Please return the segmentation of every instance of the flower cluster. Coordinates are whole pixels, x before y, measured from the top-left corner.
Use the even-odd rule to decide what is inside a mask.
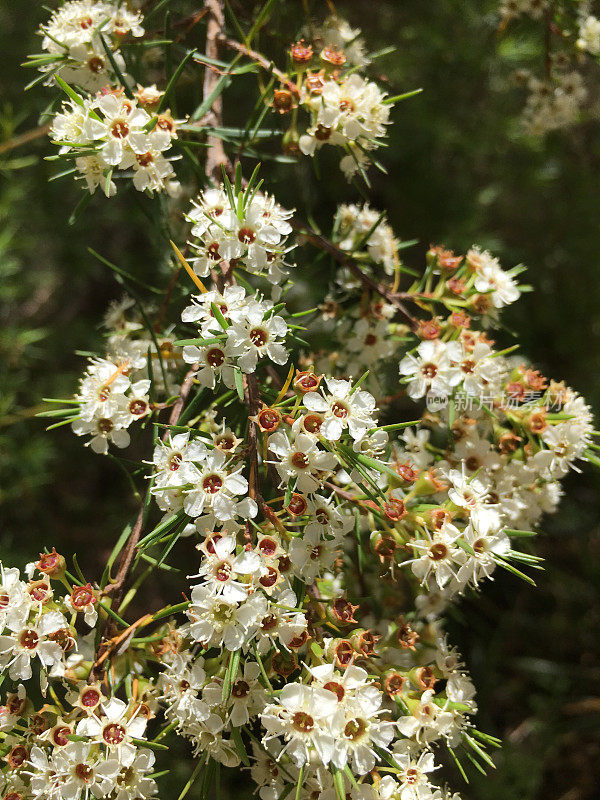
[[[213,388],[219,381],[229,388],[234,386],[236,369],[246,374],[256,372],[258,362],[266,359],[278,365],[287,363],[289,355],[284,343],[288,327],[283,317],[275,313],[273,303],[257,297],[248,297],[242,286],[232,286],[224,289],[222,294],[215,290],[208,291],[195,298],[193,304],[184,309],[182,316],[183,322],[196,324],[200,335],[195,344],[189,344],[184,347],[183,358],[186,363],[199,365],[197,378],[201,385]]]
[[[151,116],[137,100],[128,98],[121,89],[103,92],[91,99],[78,97],[63,104],[62,110],[54,117],[51,128],[52,141],[60,147],[59,158],[74,160],[75,170],[85,181],[90,194],[100,187],[107,197],[116,194],[115,177],[130,177],[137,191],[177,193],[179,188],[171,162],[165,156],[177,135],[175,122],[168,112]]]
[[[130,443],[129,427],[135,422],[146,418],[155,409],[150,395],[170,393],[177,386],[176,377],[181,367],[181,355],[174,346],[172,337],[149,334],[134,315],[128,315],[133,301],[127,297],[111,306],[104,322],[110,333],[107,340],[106,356],[90,358],[87,369],[80,382],[79,390],[72,401],[66,417],[77,435],[91,437],[87,443],[96,453],[107,453],[111,442],[118,448],[127,448]]]
[[[381,215],[367,204],[360,207],[354,204],[339,206],[334,229],[334,241],[338,242],[341,249],[348,252],[355,253],[365,250],[374,265],[381,266],[387,275],[393,276],[399,264],[398,247],[398,242],[391,227]]]
[[[125,63],[119,49],[120,41],[127,36],[140,37],[144,34],[140,13],[128,9],[126,2],[108,2],[104,0],[69,0],[55,11],[48,22],[40,26],[44,55],[31,56],[32,64],[50,76],[56,74],[69,83],[74,83],[86,91],[95,92],[106,86],[118,83],[118,76],[114,68],[125,72]]]
[[[119,277],[161,294],[160,306],[126,299],[109,308],[104,357],[91,359],[70,408],[43,412],[70,424],[98,452],[127,445],[134,420],[154,432],[147,461],[118,459],[134,484],[148,483],[134,523],[125,527],[98,582],[88,581],[74,557],[72,570],[55,550],[27,568],[27,580],[15,569],[0,567],[0,665],[10,689],[0,709],[4,759],[0,774],[0,794],[5,798],[145,800],[156,795],[153,750],[167,747],[176,733],[188,740],[197,762],[182,796],[199,780],[198,797],[206,797],[223,767],[248,766],[262,800],[276,800],[294,789],[297,800],[444,800],[449,795],[434,783],[438,755],[490,764],[486,748],[500,744],[474,727],[475,690],[458,653],[449,645],[442,620],[447,605],[468,590],[480,590],[499,567],[527,580],[540,559],[516,546],[559,501],[562,478],[592,451],[593,420],[584,400],[571,389],[548,379],[491,338],[504,308],[519,299],[521,266],[506,270],[492,254],[474,245],[464,256],[432,244],[421,272],[403,265],[399,253],[404,247],[386,218],[367,204],[340,206],[329,238],[310,229],[261,189],[256,173],[245,183],[240,162],[233,168],[221,143],[239,142],[238,161],[246,157],[252,132],[220,128],[220,93],[237,72],[232,68],[211,89],[212,69],[206,72],[205,97],[194,117],[209,142],[205,180],[186,217],[192,232],[184,252],[174,247],[181,270],[160,290],[116,266]],[[168,152],[178,129],[156,85],[130,90],[120,38],[141,36],[140,17],[123,4],[80,0],[63,4],[46,28],[44,72],[53,71],[70,100],[52,120],[52,138],[90,188],[114,194],[116,178],[130,176],[139,191],[177,193]],[[269,67],[282,86],[272,92],[272,106],[283,114],[300,105],[310,120],[300,136],[293,113],[287,143],[312,156],[325,143],[338,145],[347,177],[363,171],[383,139],[392,101],[358,70],[368,63],[358,32],[334,16],[290,49],[290,76]],[[302,231],[304,246],[319,246],[336,270],[329,295],[318,309],[290,313],[285,303],[292,229]],[[183,600],[128,620],[136,593],[150,575],[178,571],[183,562],[191,585]],[[575,115],[583,97],[565,70],[552,112],[533,108],[532,117]],[[170,99],[183,70],[203,61],[189,50],[164,90]],[[545,1],[505,4],[505,16],[546,10]],[[219,46],[232,47],[262,69],[262,56],[220,34]],[[594,23],[587,21],[580,29],[581,50],[596,50]],[[39,709],[24,682],[37,679],[47,702]],[[218,26],[217,5],[205,9],[209,25]],[[200,162],[182,147],[196,174]],[[176,230],[172,215],[160,230]],[[96,74],[90,61],[107,58]],[[189,296],[188,277],[201,293]],[[65,79],[90,94],[77,95]]]
[[[594,63],[600,53],[600,21],[591,12],[591,4],[562,0],[556,3],[550,3],[546,0],[503,0],[500,6],[501,28],[510,30],[510,23],[519,18],[529,18],[529,26],[545,29],[536,33],[544,37],[545,45],[543,72],[541,63],[538,70],[520,69],[515,72],[515,81],[527,91],[522,117],[522,130],[532,136],[542,136],[551,131],[567,127],[596,115],[593,100],[596,91],[594,77]]]
[[[370,161],[369,152],[376,149],[384,136],[389,117],[390,105],[386,100],[386,96],[376,84],[355,73],[337,79],[333,76],[326,78],[310,76],[304,81],[301,105],[311,114],[311,124],[299,140],[299,147],[303,154],[312,156],[325,144],[336,145],[346,152],[340,162],[340,167],[349,180],[357,171],[364,172]]]
[[[249,185],[235,200],[230,192],[226,192],[223,185],[216,189],[205,190],[194,201],[187,218],[192,224],[192,247],[195,255],[190,259],[198,275],[205,277],[224,260],[233,266],[240,267],[253,274],[264,274],[271,283],[280,284],[285,274],[285,256],[292,249],[288,242],[288,237],[292,230],[289,220],[293,212],[284,209],[269,194],[260,194]]]

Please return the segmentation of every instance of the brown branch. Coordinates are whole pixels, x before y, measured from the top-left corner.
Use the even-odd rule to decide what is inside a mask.
[[[413,330],[417,328],[418,321],[408,310],[400,298],[404,296],[391,291],[384,285],[362,271],[355,259],[334,245],[330,240],[310,229],[307,225],[297,218],[291,218],[290,223],[295,230],[302,235],[312,244],[328,253],[339,263],[347,268],[363,284],[392,304],[405,318]]]
[[[224,26],[224,12],[222,0],[205,0],[205,7],[207,11],[207,29],[205,55],[211,59],[219,59],[219,43],[222,30]],[[216,183],[220,183],[222,176],[222,166],[229,167],[229,161],[220,138],[209,134],[207,138],[208,146],[206,164],[206,175]],[[203,96],[205,100],[212,94],[219,79],[214,70],[208,64],[205,68],[203,88]],[[222,125],[223,107],[222,96],[218,95],[213,101],[211,110],[212,114],[212,126]]]
[[[50,128],[50,124],[49,124],[27,131],[22,134],[15,136],[8,140],[0,144],[0,154],[10,151],[22,145],[48,134]]]

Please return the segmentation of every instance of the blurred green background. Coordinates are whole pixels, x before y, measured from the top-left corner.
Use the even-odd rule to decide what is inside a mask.
[[[589,122],[536,141],[520,137],[517,117],[523,101],[510,76],[525,56],[534,64],[541,58],[541,33],[535,26],[519,25],[501,39],[498,34],[497,3],[484,0],[379,0],[338,2],[337,11],[362,28],[370,51],[393,45],[396,51],[377,61],[372,70],[395,94],[422,86],[423,94],[396,107],[384,156],[389,175],[373,172],[372,205],[386,209],[398,234],[421,243],[406,254],[406,262],[418,267],[430,242],[462,251],[475,242],[496,252],[504,265],[527,264],[527,280],[535,287],[507,315],[508,326],[518,332],[523,350],[546,375],[567,381],[600,410],[600,141],[598,123]],[[117,465],[84,449],[67,428],[45,434],[42,422],[34,418],[42,397],[72,395],[84,361],[73,353],[101,347],[100,321],[108,302],[122,294],[110,275],[87,251],[88,245],[134,272],[165,282],[168,269],[138,198],[124,192],[109,203],[98,195],[74,228],[66,223],[81,194],[69,179],[47,182],[56,169],[42,158],[51,151],[44,137],[3,152],[2,143],[37,126],[39,115],[55,93],[39,86],[24,95],[24,85],[33,77],[18,66],[27,53],[38,51],[37,24],[48,15],[40,3],[0,1],[0,326],[0,554],[3,561],[23,565],[45,544],[66,552],[76,551],[93,578],[133,506],[127,482]],[[453,784],[471,800],[592,800],[600,795],[600,511],[598,474],[587,468],[569,479],[559,514],[546,520],[536,547],[547,563],[535,590],[506,573],[487,585],[480,599],[466,601],[450,627],[452,640],[461,648],[478,688],[479,727],[505,740],[494,772],[486,777],[471,772],[469,787],[455,774]],[[282,204],[296,207],[326,226],[337,203],[359,199],[327,158],[321,165],[327,179],[318,184],[310,164],[262,171]],[[275,58],[303,26],[303,2],[288,0],[278,5],[270,27],[269,53]],[[246,107],[251,75],[226,95],[226,124],[239,124]],[[233,3],[243,20],[250,20],[260,3]],[[306,266],[306,284],[324,292],[318,270]],[[172,2],[174,16],[196,7],[190,2]],[[189,43],[202,45],[203,29],[199,25]],[[327,13],[324,2],[311,4],[313,14]],[[183,84],[181,91],[198,94],[199,86]]]

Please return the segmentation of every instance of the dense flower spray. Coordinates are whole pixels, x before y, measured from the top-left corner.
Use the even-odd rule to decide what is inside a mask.
[[[539,41],[543,43],[536,58],[530,57],[514,74],[515,82],[525,90],[525,103],[522,115],[522,130],[527,136],[540,137],[551,131],[564,128],[597,117],[595,98],[598,92],[597,63],[600,52],[600,9],[597,3],[577,0],[502,0],[500,7],[500,32],[534,30]]]
[[[365,173],[391,121],[392,101],[367,74],[371,58],[358,32],[335,16],[289,45],[285,72],[256,52],[227,34],[220,0],[205,2],[206,54],[188,51],[161,88],[131,82],[144,77],[135,48],[145,47],[146,20],[124,3],[69,0],[41,27],[44,53],[30,59],[48,85],[57,85],[69,98],[54,113],[50,134],[61,160],[101,203],[113,202],[117,183],[142,193],[167,230],[182,231],[166,253],[174,274],[164,291],[107,262],[130,293],[105,314],[106,351],[90,358],[74,396],[43,413],[122,465],[143,498],[136,520],[121,534],[101,577],[90,579],[53,549],[20,571],[0,564],[0,666],[4,683],[0,722],[3,752],[0,793],[10,800],[45,797],[145,800],[157,794],[161,754],[178,735],[188,742],[194,765],[181,798],[193,787],[205,799],[225,767],[248,769],[262,800],[329,798],[361,800],[458,800],[435,777],[441,763],[486,765],[499,742],[476,727],[476,688],[444,628],[444,613],[464,595],[481,591],[499,568],[528,581],[539,560],[522,541],[559,502],[563,477],[591,454],[592,413],[576,391],[539,373],[510,345],[496,344],[502,310],[519,299],[521,266],[505,269],[492,254],[475,245],[462,255],[432,244],[419,271],[402,262],[406,243],[392,229],[386,213],[356,201],[339,205],[328,235],[317,232],[278,202],[260,176],[228,158],[246,154],[250,127],[258,144],[263,116],[285,121],[284,158],[319,157],[324,144],[339,148],[342,170],[354,180]],[[257,117],[238,135],[221,125],[221,98],[231,74],[220,57],[225,47],[244,56],[252,70],[267,69],[272,81],[259,93]],[[180,551],[188,569],[180,584],[185,599],[131,620],[128,608],[143,580],[174,568],[169,558]],[[330,289],[317,308],[295,311],[287,299],[293,280],[317,250],[332,267]],[[203,101],[179,121],[167,109],[184,68],[206,69]],[[169,151],[178,145],[194,170],[177,178]],[[139,461],[118,455],[132,444],[146,451]],[[204,166],[191,152],[191,143],[208,145]],[[160,301],[145,300],[139,283]],[[593,44],[593,25],[580,36]]]

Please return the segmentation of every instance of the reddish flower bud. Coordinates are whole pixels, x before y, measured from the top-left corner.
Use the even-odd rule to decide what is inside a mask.
[[[320,96],[327,81],[325,77],[324,70],[320,70],[319,72],[311,73],[307,73],[304,83],[306,88],[311,95],[316,96]]]
[[[359,607],[359,605],[353,605],[345,597],[339,597],[334,600],[331,606],[331,609],[334,617],[337,622],[344,624],[356,623],[357,621],[354,617],[354,613]]]
[[[383,677],[383,686],[384,690],[392,699],[401,695],[408,679],[396,670],[388,670]]]
[[[273,94],[273,107],[278,113],[283,114],[289,113],[294,108],[294,99],[292,93],[286,89],[276,89]]]
[[[297,493],[293,493],[287,508],[288,513],[295,517],[301,516],[306,513],[307,506],[307,502],[304,496]]]
[[[73,609],[77,611],[86,609],[89,606],[97,602],[91,584],[89,582],[84,586],[75,586],[71,594],[70,601]]]
[[[371,546],[373,550],[377,555],[382,564],[386,561],[394,560],[393,559],[398,546],[397,543],[393,537],[376,531],[371,535]]]
[[[38,570],[52,578],[61,578],[64,576],[66,568],[66,562],[63,556],[57,553],[56,549],[54,547],[51,553],[40,554],[40,560],[35,564]]]
[[[395,522],[399,521],[406,515],[407,511],[404,503],[401,499],[391,498],[383,504],[383,510],[387,518]]]
[[[331,65],[339,68],[345,64],[347,60],[346,56],[343,51],[332,45],[325,46],[320,54],[321,60]]]
[[[419,338],[426,340],[433,340],[439,338],[442,329],[441,325],[437,319],[434,318],[429,320],[419,320],[416,333]]]
[[[317,375],[313,372],[309,371],[298,371],[297,369],[293,384],[294,388],[299,392],[303,394],[317,390],[323,378],[323,375]]]
[[[259,427],[262,432],[272,433],[279,427],[281,420],[281,413],[277,410],[264,405],[257,415],[251,418]]]
[[[415,646],[419,639],[419,635],[401,615],[397,622],[398,627],[396,633],[396,638],[399,645],[405,649],[416,650]]]
[[[298,661],[296,657],[293,653],[281,651],[277,651],[273,656],[271,662],[271,667],[275,673],[279,674],[281,677],[286,678],[295,672],[298,667]]]
[[[25,761],[27,761],[29,757],[29,752],[25,746],[21,745],[16,745],[8,753],[5,758],[11,770],[17,769],[23,765]]]
[[[417,668],[411,672],[410,677],[417,686],[424,691],[429,689],[433,689],[438,679],[435,675],[433,668],[429,666],[424,666]]]
[[[292,59],[296,64],[304,64],[308,62],[312,59],[314,54],[312,46],[308,44],[302,39],[292,45],[290,51]]]

